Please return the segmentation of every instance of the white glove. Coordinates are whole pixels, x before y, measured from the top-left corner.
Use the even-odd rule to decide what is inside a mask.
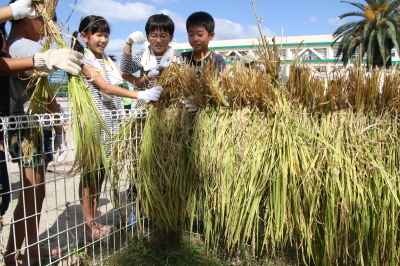
[[[38,14],[35,9],[32,5],[32,0],[17,0],[17,1],[11,4],[10,5],[11,8],[13,13],[14,20],[18,20],[23,18],[26,17],[30,19],[33,19],[38,17]]]
[[[195,99],[194,96],[189,96],[188,99],[182,101],[182,102],[185,106],[187,108],[188,112],[197,112],[199,108],[199,105],[196,104],[192,101]]]
[[[138,94],[138,100],[145,101],[143,102],[147,103],[151,101],[158,101],[159,98],[163,89],[161,86],[157,86],[150,89],[143,91],[139,91]]]
[[[54,138],[54,152],[55,152],[59,151],[59,155],[57,158],[57,162],[59,163],[65,160],[66,156],[68,151],[67,150],[66,136],[65,132],[61,132],[63,133],[56,133],[55,137]]]
[[[159,70],[163,69],[169,66],[169,63],[168,62],[165,62],[161,63],[157,65]]]
[[[147,40],[146,39],[142,32],[138,31],[136,31],[132,33],[127,37],[126,42],[128,44],[138,43],[139,44],[143,43]]]
[[[159,76],[160,71],[156,68],[154,68],[150,70],[147,74],[147,76],[151,79],[155,78],[158,74]]]
[[[73,75],[78,75],[81,70],[81,66],[80,68],[81,63],[80,59],[84,56],[80,53],[71,49],[64,48],[62,49],[50,49],[43,53],[38,53],[34,55],[34,68],[39,71],[51,71],[61,69]]]
[[[156,77],[156,76],[160,74],[160,71],[167,67],[168,66],[168,62],[165,62],[158,64],[147,73],[148,77],[152,79]]]

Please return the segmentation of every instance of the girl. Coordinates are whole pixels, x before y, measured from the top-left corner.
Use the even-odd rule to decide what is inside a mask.
[[[106,124],[111,133],[118,123],[116,119],[112,117],[112,111],[122,109],[121,101],[120,97],[134,98],[146,102],[157,101],[163,88],[159,86],[140,92],[127,90],[121,87],[123,80],[117,67],[111,58],[103,53],[109,41],[110,27],[108,23],[103,17],[91,15],[84,18],[81,22],[78,30],[73,34],[76,39],[79,33],[82,40],[86,45],[86,49],[77,41],[73,44],[73,48],[79,52],[84,53],[82,71],[84,75],[86,84],[100,113],[104,114]],[[113,227],[109,225],[102,225],[96,221],[96,214],[99,202],[99,195],[102,184],[104,180],[104,172],[98,170],[96,174],[97,178],[91,178],[85,177],[81,178],[79,190],[86,228],[86,233],[93,239],[101,239],[105,233],[113,231]],[[140,81],[134,85],[141,86]]]

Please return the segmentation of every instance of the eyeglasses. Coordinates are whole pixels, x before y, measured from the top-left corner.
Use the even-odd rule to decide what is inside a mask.
[[[166,34],[160,35],[153,34],[148,36],[150,40],[155,41],[153,40],[161,39],[163,41],[170,37],[171,36]]]

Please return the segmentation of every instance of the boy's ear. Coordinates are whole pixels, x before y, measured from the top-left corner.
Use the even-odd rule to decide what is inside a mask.
[[[209,34],[210,38],[209,41],[210,39],[210,41],[214,39],[215,35],[215,32],[213,32]]]

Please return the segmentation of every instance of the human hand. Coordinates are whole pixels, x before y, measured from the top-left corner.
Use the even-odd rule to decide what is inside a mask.
[[[151,79],[155,78],[158,74],[159,76],[160,71],[156,68],[154,68],[150,70],[147,74],[147,76]]]
[[[132,44],[136,43],[140,44],[145,42],[146,40],[146,39],[142,32],[138,31],[136,31],[132,33],[127,37],[126,42],[128,44]]]
[[[73,75],[78,75],[81,70],[81,66],[80,68],[81,63],[80,59],[84,56],[80,53],[71,49],[65,48],[61,49],[50,49],[42,53],[38,53],[34,55],[34,68],[39,71],[51,71],[61,69]]]
[[[30,19],[33,19],[38,17],[38,14],[34,7],[32,5],[32,0],[19,0],[15,2],[10,4],[11,9],[12,9],[14,20],[18,20],[23,18],[26,17]]]
[[[182,102],[185,106],[187,108],[188,112],[197,112],[199,109],[199,105],[198,105],[193,102],[195,98],[194,96],[189,96],[188,99],[182,101]]]
[[[168,62],[165,62],[158,64],[147,73],[148,77],[152,79],[156,77],[156,76],[160,74],[160,70],[161,71],[168,66]]]
[[[56,133],[55,137],[54,138],[54,152],[60,151],[56,161],[59,163],[64,161],[67,155],[68,149],[66,140],[66,136],[65,132],[61,132],[63,133]]]
[[[143,102],[147,103],[151,101],[158,101],[159,98],[163,89],[161,86],[157,86],[150,89],[143,91],[139,91],[138,94],[138,100],[145,101]]]

